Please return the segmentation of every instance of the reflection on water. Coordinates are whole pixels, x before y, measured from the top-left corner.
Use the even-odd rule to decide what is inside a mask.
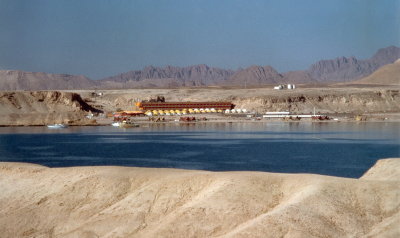
[[[115,165],[131,166],[200,169],[220,171],[233,170],[250,170],[276,172],[315,173],[352,177],[359,177],[380,158],[393,157],[400,157],[400,146],[399,123],[314,123],[258,122],[256,123],[233,123],[159,124],[144,127],[123,129],[109,126],[97,127],[70,127],[65,129],[53,130],[43,127],[26,127],[0,128],[0,161],[12,161],[36,163],[51,166]]]

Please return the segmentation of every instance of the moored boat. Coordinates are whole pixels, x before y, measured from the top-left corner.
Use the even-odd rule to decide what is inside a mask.
[[[115,127],[118,127],[122,124],[119,122],[113,122],[111,125]]]
[[[51,125],[47,125],[48,128],[53,129],[58,129],[67,128],[68,126],[69,125],[61,124],[53,124]]]

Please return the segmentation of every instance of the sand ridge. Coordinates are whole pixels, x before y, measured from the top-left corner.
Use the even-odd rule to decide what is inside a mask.
[[[381,160],[360,179],[352,179],[309,174],[285,174],[258,172],[215,172],[188,170],[124,167],[86,167],[52,168],[30,164],[18,163],[0,163],[0,233],[2,237],[399,237],[400,230],[397,226],[400,222],[400,159],[395,159]]]

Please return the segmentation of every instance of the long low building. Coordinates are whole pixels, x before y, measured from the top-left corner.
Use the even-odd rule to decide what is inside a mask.
[[[217,110],[222,109],[220,110],[233,109],[235,105],[230,102],[139,102],[135,105],[142,110],[161,110],[172,109],[176,110],[184,109],[205,108],[213,108]]]

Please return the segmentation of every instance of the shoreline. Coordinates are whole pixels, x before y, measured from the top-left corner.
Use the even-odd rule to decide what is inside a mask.
[[[200,119],[195,121],[186,122],[182,121],[177,121],[179,117],[164,116],[165,121],[160,121],[156,122],[147,120],[148,117],[132,118],[131,120],[137,124],[142,125],[148,125],[177,124],[181,125],[190,124],[198,124],[221,123],[267,123],[271,122],[292,123],[377,123],[375,122],[384,123],[396,123],[400,122],[400,113],[396,113],[396,117],[394,118],[386,117],[385,119],[379,118],[371,118],[364,120],[357,120],[354,118],[338,118],[326,120],[313,120],[309,119],[295,120],[271,119],[267,119],[260,117],[251,118],[251,119],[243,117],[231,118],[208,118],[205,120]],[[109,118],[105,119],[101,117],[99,121],[96,121],[100,118],[93,118],[97,123],[90,122],[86,123],[70,123],[63,123],[71,127],[86,126],[111,126],[113,120]],[[13,125],[6,125],[2,124],[0,127],[45,127],[49,124],[35,124]],[[184,115],[190,117],[196,117],[196,115]],[[207,116],[202,115],[198,118],[203,118]],[[159,118],[163,118],[161,115]],[[392,115],[393,113],[389,114]]]
[[[0,126],[38,126],[58,123],[85,126],[111,124],[113,118],[104,118],[108,116],[112,116],[112,112],[137,110],[135,102],[151,100],[151,98],[164,97],[167,102],[190,102],[213,101],[217,102],[226,101],[231,102],[237,109],[245,109],[256,118],[267,112],[289,111],[293,114],[317,114],[326,115],[332,118],[336,118],[340,121],[357,121],[354,117],[359,116],[358,120],[377,121],[400,121],[399,89],[381,88],[374,89],[366,88],[300,88],[295,90],[283,91],[264,88],[258,89],[220,89],[216,90],[200,89],[145,89],[100,91],[101,95],[94,95],[92,90],[70,91],[44,91],[0,92]],[[226,121],[230,123],[246,120],[244,115],[240,117],[236,114],[188,114],[181,117],[207,117],[208,121]],[[170,117],[166,116],[158,116],[164,117],[169,121],[179,120],[179,116]],[[138,119],[140,123],[148,118]],[[262,122],[271,120],[261,118]],[[304,118],[300,121],[308,120]]]

